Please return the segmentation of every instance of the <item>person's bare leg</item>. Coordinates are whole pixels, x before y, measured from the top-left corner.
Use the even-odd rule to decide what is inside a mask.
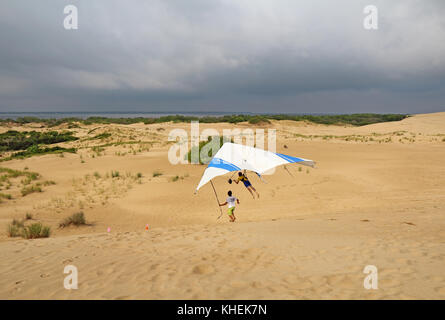
[[[255,194],[256,192],[258,199],[260,197],[259,194],[253,186],[249,186],[253,189],[254,192],[255,190]]]
[[[250,188],[250,187],[247,188],[248,190],[251,194],[253,198],[254,199],[255,199],[254,195],[251,189]]]

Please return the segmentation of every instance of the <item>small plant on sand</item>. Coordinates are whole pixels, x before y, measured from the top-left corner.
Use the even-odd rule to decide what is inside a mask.
[[[299,167],[298,170],[300,173],[302,171],[302,167]]]
[[[156,171],[153,172],[153,177],[157,177],[162,175],[162,172],[156,170]]]
[[[94,171],[94,177],[97,179],[101,178],[100,174],[96,171],[95,173]]]
[[[12,196],[9,194],[0,193],[0,199],[8,199],[8,200],[12,199]]]
[[[137,178],[139,178],[139,179],[143,177],[142,173],[138,172],[140,173],[137,173]]]
[[[81,225],[86,225],[86,222],[85,217],[83,212],[78,212],[68,217],[61,222],[59,223],[59,227],[62,228],[67,227],[70,225],[80,226]]]
[[[7,233],[8,237],[17,237],[21,236],[21,229],[17,226],[11,223],[7,226]]]
[[[119,171],[112,171],[111,173],[111,177],[114,178],[118,178],[120,175]]]
[[[179,176],[177,175],[170,180],[173,182],[175,182],[179,180]]]
[[[25,187],[21,190],[22,196],[25,196],[32,193],[38,192],[42,192],[42,191],[41,187],[36,185],[31,185],[33,186]]]
[[[25,218],[27,220],[32,220],[33,218],[32,214],[28,213],[26,213]]]
[[[49,226],[45,226],[41,224],[43,223],[37,222],[39,223],[34,223],[29,226],[26,226],[23,230],[23,234],[22,236],[27,239],[45,238],[50,236],[51,231]]]
[[[13,219],[13,220],[11,224],[11,225],[15,226],[20,229],[20,228],[24,228],[24,221],[22,220]]]

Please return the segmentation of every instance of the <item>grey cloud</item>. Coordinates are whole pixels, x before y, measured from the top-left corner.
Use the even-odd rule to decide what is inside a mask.
[[[418,0],[371,1],[379,8],[379,31],[367,31],[362,28],[363,9],[370,1],[354,0],[323,1],[259,0],[254,2],[245,0],[131,1],[105,0],[41,1],[3,0],[0,12],[0,111],[29,111],[124,110],[190,110],[281,112],[424,112],[444,110],[445,82],[444,1]],[[66,31],[63,27],[63,6],[72,3],[79,8],[79,31]]]

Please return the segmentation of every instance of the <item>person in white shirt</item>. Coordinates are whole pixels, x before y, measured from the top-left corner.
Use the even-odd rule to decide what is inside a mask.
[[[240,203],[239,199],[233,196],[232,195],[232,191],[228,191],[228,198],[225,200],[227,201],[222,204],[218,204],[221,206],[228,205],[228,210],[227,212],[229,216],[230,220],[230,222],[234,222],[236,219],[235,214],[234,216],[235,206],[235,201],[237,204],[241,204]]]

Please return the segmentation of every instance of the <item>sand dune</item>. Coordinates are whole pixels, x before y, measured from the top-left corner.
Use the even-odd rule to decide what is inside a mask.
[[[336,298],[341,299],[387,299],[400,298],[445,299],[445,240],[443,233],[445,205],[445,113],[414,116],[398,122],[376,124],[362,127],[328,126],[277,120],[263,127],[277,129],[277,151],[316,160],[317,169],[288,166],[292,176],[281,168],[263,182],[252,176],[252,181],[262,196],[255,201],[243,187],[226,184],[227,177],[216,178],[215,185],[222,200],[230,187],[242,202],[237,209],[238,222],[232,225],[224,214],[218,221],[219,211],[211,188],[207,185],[196,195],[192,195],[204,167],[195,165],[171,165],[166,158],[169,146],[166,138],[171,128],[189,129],[187,124],[87,126],[76,130],[81,140],[71,143],[80,149],[77,154],[51,155],[2,162],[1,167],[39,172],[42,180],[55,181],[41,192],[22,196],[14,184],[10,189],[13,199],[0,202],[0,227],[4,230],[11,220],[32,212],[33,219],[51,226],[54,234],[49,239],[19,240],[0,233],[0,298],[59,299],[73,298],[98,299],[264,299]],[[79,269],[79,289],[69,291],[63,288],[63,267],[70,263]],[[379,290],[365,290],[363,286],[365,265],[376,265],[379,271]],[[63,217],[82,210],[91,226],[57,228]],[[247,124],[204,124],[200,129],[211,128],[256,128]],[[110,141],[89,140],[90,135],[113,131]],[[90,148],[111,143],[98,152]],[[111,177],[111,171],[119,171],[119,177]],[[163,173],[155,177],[154,172]]]

